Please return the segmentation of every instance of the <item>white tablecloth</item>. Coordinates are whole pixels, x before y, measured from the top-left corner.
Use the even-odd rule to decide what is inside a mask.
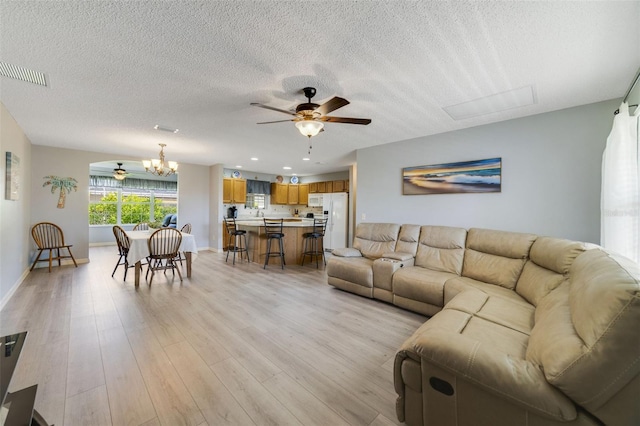
[[[148,245],[148,241],[151,235],[155,231],[151,230],[147,230],[143,231],[131,231],[127,233],[131,243],[127,259],[130,265],[147,258],[149,254]],[[180,247],[180,252],[191,252],[194,256],[197,252],[197,247],[194,236],[192,234],[182,233],[182,239]]]

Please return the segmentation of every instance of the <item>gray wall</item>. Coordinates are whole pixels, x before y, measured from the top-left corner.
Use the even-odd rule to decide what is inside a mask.
[[[30,232],[31,200],[30,196],[31,178],[31,144],[27,137],[2,103],[0,103],[0,243],[0,310],[26,276],[30,265],[28,260],[31,245]],[[20,160],[20,190],[19,199],[14,201],[5,200],[6,151],[17,155]]]
[[[356,222],[391,222],[456,226],[465,228],[478,227],[533,233],[599,243],[600,233],[600,205],[601,161],[606,139],[611,128],[614,110],[618,107],[620,100],[612,100],[483,126],[358,150],[357,155],[358,172],[356,212]],[[481,159],[502,156],[502,193],[480,194],[402,195],[402,168],[406,167]]]

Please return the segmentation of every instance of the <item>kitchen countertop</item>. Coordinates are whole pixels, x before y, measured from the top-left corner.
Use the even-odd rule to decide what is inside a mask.
[[[308,227],[313,226],[315,220],[308,218],[300,218],[288,217],[284,218],[283,227]],[[264,222],[263,218],[245,218],[240,219],[236,219],[236,224],[241,226],[258,227],[264,226]]]

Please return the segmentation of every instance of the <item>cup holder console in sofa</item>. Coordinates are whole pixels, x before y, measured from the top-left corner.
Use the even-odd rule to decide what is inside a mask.
[[[337,250],[327,263],[328,284],[364,296],[381,300],[430,317],[398,350],[395,361],[394,384],[398,396],[396,409],[399,420],[411,425],[461,426],[466,425],[640,425],[640,269],[636,263],[591,244],[521,233],[491,230],[428,226],[364,223],[357,226],[353,248]]]

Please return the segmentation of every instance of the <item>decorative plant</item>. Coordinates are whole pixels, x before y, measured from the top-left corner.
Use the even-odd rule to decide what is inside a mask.
[[[46,176],[42,179],[49,179],[42,186],[52,185],[51,193],[54,193],[57,188],[59,191],[59,198],[57,208],[61,209],[65,207],[66,194],[72,190],[77,192],[77,179],[70,177]]]

